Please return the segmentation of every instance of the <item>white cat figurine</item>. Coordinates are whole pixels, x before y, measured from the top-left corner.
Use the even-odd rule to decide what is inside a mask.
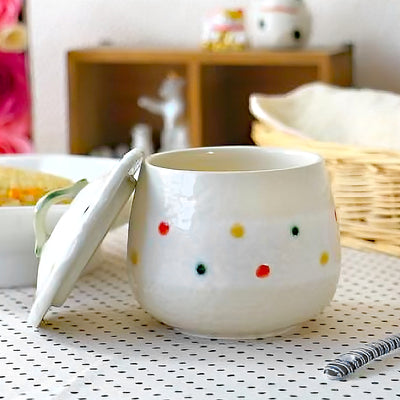
[[[305,45],[309,38],[311,27],[311,16],[305,4],[304,0],[252,0],[251,7],[249,29],[252,46],[256,48],[288,48],[299,47]]]
[[[160,99],[156,99],[145,96],[139,97],[138,102],[139,106],[155,114],[161,115],[163,119],[163,127],[160,139],[160,151],[164,151],[185,148],[189,146],[187,128],[182,122],[182,118],[184,113],[185,105],[183,93],[183,89],[185,82],[183,78],[174,73],[170,73],[163,81],[158,92]]]

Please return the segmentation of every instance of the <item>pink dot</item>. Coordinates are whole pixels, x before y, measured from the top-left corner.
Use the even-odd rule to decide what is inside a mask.
[[[263,264],[259,266],[256,271],[256,276],[259,278],[265,278],[269,276],[270,272],[270,267],[267,265]]]
[[[169,232],[169,228],[170,228],[168,223],[163,221],[159,224],[158,229],[159,233],[164,236],[168,234]]]

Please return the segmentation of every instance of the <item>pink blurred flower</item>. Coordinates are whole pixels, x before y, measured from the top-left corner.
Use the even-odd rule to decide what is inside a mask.
[[[22,116],[16,119],[12,122],[4,126],[0,127],[0,153],[28,153],[32,152],[32,145],[29,137],[24,133],[29,132],[30,122],[29,114],[25,116]]]
[[[0,29],[6,26],[15,24],[18,20],[18,17],[21,11],[22,7],[22,0],[0,0]]]
[[[29,86],[27,76],[26,61],[24,53],[4,53],[0,52],[0,153],[23,153],[32,151],[32,146],[30,142],[30,131],[31,123]]]
[[[29,87],[28,84],[25,58],[25,54],[21,53],[4,53],[0,52],[0,127],[12,121],[19,116],[26,113],[30,107]]]

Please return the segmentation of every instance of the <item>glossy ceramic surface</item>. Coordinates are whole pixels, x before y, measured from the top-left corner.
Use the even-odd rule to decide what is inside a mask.
[[[255,147],[237,146],[193,149],[156,154],[148,157],[142,166],[132,208],[128,244],[129,271],[135,293],[143,307],[158,320],[192,334],[219,337],[259,337],[274,334],[318,314],[331,300],[335,291],[340,269],[340,252],[338,228],[328,180],[323,162],[319,156],[304,152]]]
[[[129,152],[108,172],[106,176],[102,176],[88,184],[87,180],[80,180],[71,187],[51,192],[40,199],[35,209],[36,254],[40,256],[36,295],[28,320],[31,325],[38,326],[49,308],[53,305],[58,306],[62,305],[70,293],[83,270],[91,262],[98,252],[96,251],[107,233],[115,223],[116,219],[127,203],[136,185],[135,175],[143,157],[142,152],[136,149]],[[53,203],[62,198],[70,198],[74,199],[65,213],[60,219],[50,235],[46,232],[43,222]]]

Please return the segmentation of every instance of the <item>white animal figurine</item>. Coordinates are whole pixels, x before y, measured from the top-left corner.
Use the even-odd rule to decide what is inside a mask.
[[[163,127],[160,139],[160,151],[164,151],[184,148],[189,147],[188,139],[188,135],[186,127],[182,122],[185,105],[183,93],[183,89],[185,82],[183,78],[174,73],[169,73],[161,84],[158,93],[161,99],[156,99],[145,96],[141,96],[138,100],[138,105],[143,108],[155,114],[161,115],[163,120]]]
[[[311,16],[305,3],[304,0],[252,0],[250,16],[250,37],[253,48],[286,48],[299,47],[305,45],[309,38],[311,27]]]
[[[146,157],[154,152],[152,138],[152,134],[150,126],[148,124],[141,123],[134,125],[131,131],[131,148],[137,148],[143,151]]]

